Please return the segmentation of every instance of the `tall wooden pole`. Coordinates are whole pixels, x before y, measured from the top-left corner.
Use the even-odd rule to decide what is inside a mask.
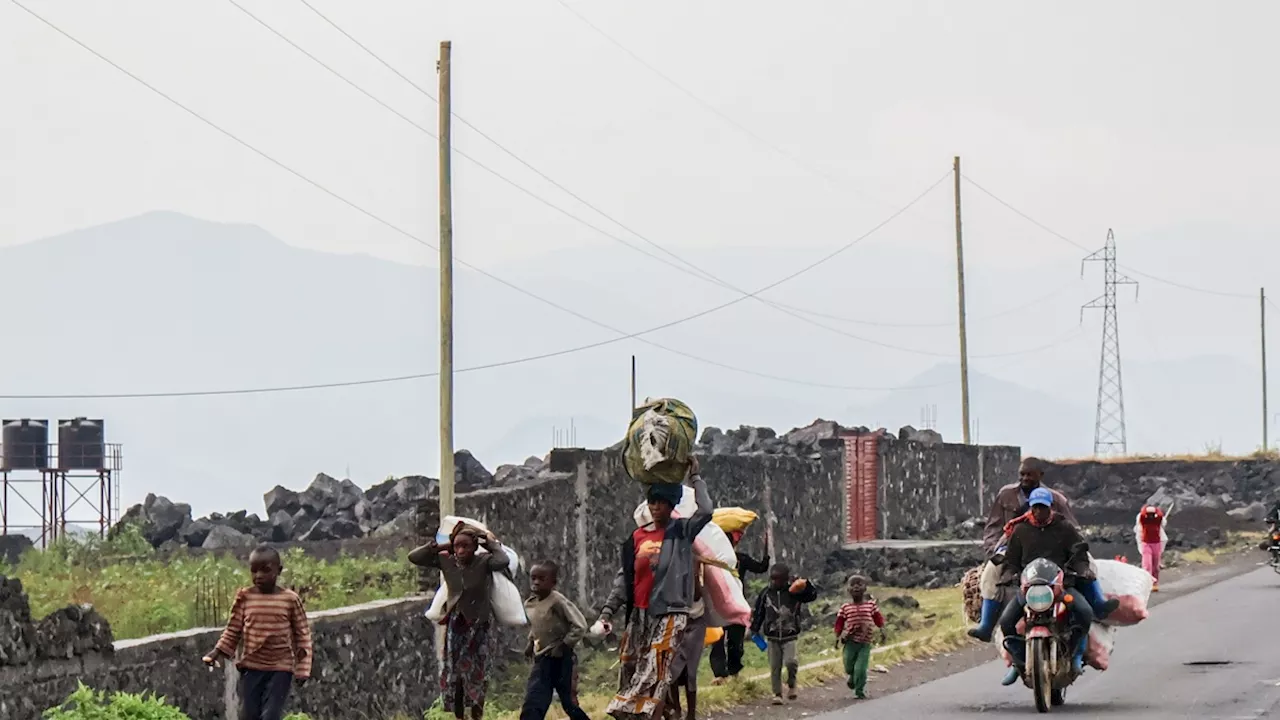
[[[439,385],[440,483],[439,494],[441,518],[454,512],[455,475],[453,437],[453,237],[451,197],[451,41],[442,41],[440,45],[438,68],[439,94],[438,131],[440,239],[439,245],[440,257],[440,340]]]
[[[967,342],[965,288],[961,212],[961,173],[960,156],[955,156],[954,161],[955,231],[956,239],[957,274],[960,357],[963,440],[964,444],[970,444],[970,411]]]
[[[1262,377],[1262,451],[1265,452],[1269,449],[1268,426],[1269,415],[1268,411],[1267,384],[1266,332],[1266,305],[1265,288],[1261,288],[1260,293],[1261,350]]]

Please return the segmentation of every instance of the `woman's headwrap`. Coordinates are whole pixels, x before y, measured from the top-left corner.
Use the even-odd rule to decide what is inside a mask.
[[[646,495],[647,502],[655,502],[659,501],[664,502],[670,505],[674,508],[678,505],[683,496],[683,485],[677,484],[655,483],[649,485]]]

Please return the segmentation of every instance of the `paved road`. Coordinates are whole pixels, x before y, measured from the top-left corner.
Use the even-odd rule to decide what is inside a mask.
[[[1264,568],[1158,605],[1143,624],[1117,632],[1117,646],[1108,672],[1090,671],[1069,690],[1066,704],[1049,714],[1091,718],[1237,720],[1280,716],[1280,575]],[[845,710],[818,716],[816,720],[849,720],[872,717],[953,720],[982,714],[1004,717],[1036,715],[1030,690],[1020,685],[1005,689],[998,684],[1005,668],[998,661],[894,695],[859,703]]]

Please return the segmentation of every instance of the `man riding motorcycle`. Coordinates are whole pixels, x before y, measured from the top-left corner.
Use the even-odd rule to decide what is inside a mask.
[[[1001,586],[1012,587],[1013,596],[1000,617],[1000,626],[1005,638],[1019,638],[1017,626],[1024,614],[1026,600],[1018,586],[1019,578],[1025,566],[1034,560],[1044,558],[1058,565],[1064,571],[1066,588],[1078,588],[1094,580],[1088,555],[1089,547],[1077,528],[1062,515],[1053,511],[1054,495],[1046,488],[1037,488],[1028,495],[1030,510],[1026,521],[1013,527],[1001,566]],[[1078,635],[1072,659],[1073,670],[1078,673],[1083,671],[1083,661],[1090,628],[1094,619],[1094,611],[1083,597],[1077,598],[1068,593],[1064,601]],[[1017,642],[1007,644],[1014,663],[1002,684],[1009,686],[1021,677],[1026,661],[1025,644]]]
[[[1012,523],[1028,514],[1030,495],[1038,489],[1043,489],[1051,495],[1056,514],[1074,527],[1079,527],[1067,498],[1060,492],[1043,486],[1044,462],[1034,457],[1027,457],[1021,463],[1019,469],[1019,482],[1005,486],[998,493],[990,511],[984,531],[983,546],[989,560],[996,564],[1003,550],[1004,538]],[[996,625],[1007,599],[1007,592],[997,598],[983,598],[980,623],[967,632],[970,636],[983,642],[990,642]],[[1104,598],[1096,580],[1077,580],[1076,590],[1090,605],[1096,618],[1104,619],[1118,607],[1118,602]]]
[[[1010,523],[1025,516],[1029,509],[1029,496],[1035,490],[1043,487],[1044,464],[1036,457],[1028,457],[1022,460],[1019,469],[1019,481],[1002,487],[992,504],[984,530],[983,547],[988,560],[994,560],[1001,554]],[[1007,598],[984,598],[981,609],[981,618],[979,624],[967,632],[970,636],[983,642],[990,642],[1002,609]],[[1077,524],[1068,500],[1061,492],[1045,488],[1051,493],[1058,512],[1070,523]]]

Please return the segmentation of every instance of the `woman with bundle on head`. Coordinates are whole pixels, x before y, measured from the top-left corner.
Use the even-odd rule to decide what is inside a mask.
[[[432,542],[410,551],[409,560],[415,565],[440,570],[449,589],[446,617],[442,622],[446,627],[444,654],[440,675],[441,696],[445,709],[461,720],[469,709],[474,720],[482,719],[487,690],[487,666],[490,653],[490,633],[493,617],[493,572],[508,569],[511,560],[492,534],[460,524],[451,534],[449,547]],[[476,553],[481,547],[488,552],[483,555]]]
[[[608,706],[607,713],[619,720],[649,720],[662,715],[672,680],[671,673],[675,653],[680,648],[694,603],[695,589],[695,561],[693,547],[695,537],[711,521],[713,505],[695,458],[690,461],[688,477],[696,499],[696,511],[689,518],[675,518],[672,513],[684,494],[681,484],[656,483],[648,486],[646,496],[652,521],[635,531],[621,546],[621,566],[600,616],[599,629],[607,633],[612,630],[612,619],[619,610],[624,610],[624,632],[620,642],[621,664],[618,693]]]

